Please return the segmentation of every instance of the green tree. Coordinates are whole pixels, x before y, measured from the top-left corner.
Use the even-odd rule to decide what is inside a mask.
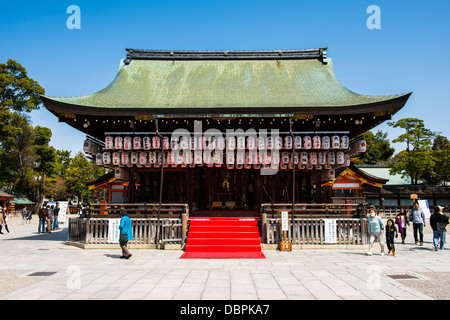
[[[425,127],[423,120],[415,118],[406,118],[398,120],[397,122],[390,122],[387,124],[395,128],[399,127],[405,130],[405,133],[401,134],[398,138],[393,140],[394,143],[406,143],[406,150],[401,151],[394,159],[394,163],[391,167],[390,173],[398,173],[405,177],[409,177],[411,181],[411,184],[418,184],[418,181],[429,175],[434,175],[436,174],[434,170],[437,159],[432,151],[431,146],[435,133]]]
[[[425,175],[424,180],[429,184],[433,185],[437,185],[450,180],[450,144],[449,140],[445,137],[441,135],[437,135],[434,140],[431,148],[433,154],[435,158],[434,175]]]
[[[383,164],[387,162],[391,158],[395,151],[395,149],[391,147],[389,140],[387,138],[388,132],[384,133],[380,130],[375,134],[370,131],[364,133],[363,137],[367,144],[367,151],[360,160],[358,164]]]
[[[31,180],[33,180],[33,167],[37,157],[33,149],[35,134],[33,127],[30,125],[26,114],[31,111],[39,108],[41,103],[40,95],[45,93],[44,89],[34,80],[28,77],[27,73],[24,67],[12,59],[8,59],[6,64],[0,64],[0,186],[6,186],[8,190],[22,193],[26,191]]]
[[[87,201],[92,201],[101,197],[98,191],[93,190],[89,190],[85,183],[87,181],[96,179],[102,175],[102,169],[93,162],[95,161],[87,159],[85,155],[81,151],[75,155],[65,172],[66,186],[67,184],[68,192],[72,195],[77,195],[80,202]]]

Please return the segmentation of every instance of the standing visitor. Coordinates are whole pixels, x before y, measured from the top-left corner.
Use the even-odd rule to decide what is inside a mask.
[[[6,205],[4,208],[0,207],[1,214],[0,229],[0,234],[3,234],[2,229],[4,225],[8,234],[12,233],[10,232],[7,224],[8,218],[7,210]]]
[[[437,206],[439,207],[435,207],[433,215],[430,216],[430,225],[433,230],[433,242],[435,251],[438,251],[438,246],[443,251],[445,243],[446,237],[446,227],[449,223],[449,218],[443,214],[443,207]]]
[[[32,214],[33,212],[30,206],[27,211],[26,223],[31,224]]]
[[[402,244],[405,244],[406,234],[407,228],[410,224],[408,220],[407,214],[405,208],[402,207],[400,210],[399,214],[397,214],[395,222],[398,226],[398,231],[400,235],[402,240]]]
[[[415,202],[409,216],[409,221],[413,221],[413,230],[414,234],[415,244],[419,244],[418,243],[420,239],[420,246],[423,246],[423,228],[426,226],[425,221],[425,215],[424,211],[420,208],[419,207],[419,203]],[[419,232],[419,236],[418,238],[418,234]]]
[[[25,207],[21,210],[22,220],[22,225],[24,225],[27,217],[27,208]]]
[[[47,206],[47,233],[51,233],[51,230],[53,218],[53,206]]]
[[[384,229],[384,226],[382,221],[380,217],[376,214],[374,207],[369,208],[369,209],[368,227],[369,239],[369,251],[365,253],[367,254],[366,255],[372,256],[372,253],[373,245],[375,241],[379,242],[381,250],[381,256],[384,256],[384,246],[382,238],[382,234]]]
[[[389,255],[392,252],[395,257],[396,251],[395,253],[394,237],[397,238],[398,236],[397,228],[396,228],[393,220],[391,219],[390,218],[387,222],[386,227],[386,243],[389,251],[388,252]]]
[[[125,258],[128,259],[132,256],[127,247],[127,242],[133,240],[132,225],[131,219],[127,216],[127,214],[126,210],[122,209],[121,212],[121,218],[119,227],[120,233],[120,246],[122,250],[122,254],[121,258]]]
[[[45,228],[47,216],[47,210],[45,205],[41,205],[43,206],[39,209],[38,216],[39,218],[38,233],[45,233]]]
[[[57,202],[56,207],[53,211],[54,215],[53,224],[53,230],[55,230],[59,229],[58,217],[60,209],[59,206],[59,202]]]

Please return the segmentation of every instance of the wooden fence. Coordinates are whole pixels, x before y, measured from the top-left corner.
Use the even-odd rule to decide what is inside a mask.
[[[318,218],[295,218],[293,223],[289,222],[289,230],[287,235],[294,245],[297,244],[325,244],[325,228],[324,219]],[[341,218],[336,220],[336,230],[337,240],[336,244],[368,244],[367,229],[367,219],[351,218]],[[277,244],[282,241],[281,220],[280,218],[267,218],[262,226],[262,238],[264,243],[271,244]]]
[[[130,244],[149,245],[147,244],[183,243],[185,237],[183,227],[182,218],[160,218],[161,240],[157,238],[158,218],[131,218],[132,223],[133,237],[135,239],[129,242]],[[108,244],[109,220],[112,218],[77,218],[69,218],[69,223],[68,242],[76,242],[84,244]]]

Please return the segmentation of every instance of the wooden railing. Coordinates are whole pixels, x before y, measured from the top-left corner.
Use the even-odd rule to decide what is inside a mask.
[[[187,204],[162,204],[160,212],[158,204],[136,203],[138,204],[92,204],[86,217],[69,218],[68,235],[68,241],[83,244],[108,244],[109,223],[110,219],[120,218],[120,213],[122,209],[126,210],[132,222],[133,239],[129,244],[149,245],[153,244],[158,245],[169,243],[174,243],[183,244],[186,238],[189,213],[189,208]]]
[[[164,218],[160,219],[161,239],[158,239],[158,218],[131,218],[132,224],[133,236],[134,240],[130,241],[130,244],[151,244],[178,243],[182,244],[184,239],[182,218]],[[76,217],[78,218],[69,218],[69,230],[68,241],[77,242],[84,244],[108,244],[109,222],[110,218],[91,218],[89,219]]]
[[[91,213],[93,216],[97,214],[103,215],[110,214],[120,214],[121,209],[125,209],[129,214],[141,215],[145,215],[146,217],[155,216],[159,213],[159,203],[135,203],[133,204],[91,204]],[[163,215],[174,215],[184,213],[189,215],[189,205],[187,204],[167,203],[169,204],[162,204],[160,214]]]
[[[287,233],[288,239],[294,244],[325,244],[325,226],[324,219],[329,218],[336,220],[336,244],[367,244],[367,221],[364,217],[358,216],[357,208],[358,204],[341,203],[339,204],[304,204],[296,203],[294,206],[294,217],[292,217],[292,204],[286,203],[276,203],[270,204],[266,203],[261,205],[261,234],[262,242],[268,244],[277,244],[282,241],[281,222],[280,211],[288,211],[289,215],[289,230]]]
[[[296,215],[312,217],[313,216],[324,217],[329,215],[342,214],[354,214],[359,204],[337,204],[333,203],[315,204],[307,204],[297,203],[294,205],[295,213]],[[273,214],[283,210],[292,211],[292,203],[265,203],[261,205],[261,213],[271,213]]]
[[[325,231],[324,220],[320,218],[295,218],[293,223],[289,222],[289,230],[287,235],[293,244],[325,244]],[[336,219],[336,227],[337,239],[336,244],[368,244],[367,229],[367,219],[349,218]],[[269,244],[277,244],[282,241],[281,223],[280,218],[267,218],[262,228],[263,233],[262,234],[263,242]]]

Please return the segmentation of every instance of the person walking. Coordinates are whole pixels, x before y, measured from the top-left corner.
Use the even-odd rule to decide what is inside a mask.
[[[122,254],[121,258],[124,258],[129,259],[132,255],[129,251],[127,247],[127,245],[128,241],[132,241],[133,239],[132,224],[131,220],[128,216],[126,210],[122,209],[121,212],[121,218],[119,227],[120,233],[120,246],[122,250]]]
[[[31,207],[29,207],[27,211],[26,224],[29,223],[27,224],[31,224],[31,222],[33,211]]]
[[[446,239],[446,227],[449,223],[449,218],[443,214],[443,207],[437,206],[439,207],[435,207],[433,215],[430,216],[430,225],[433,230],[433,242],[435,251],[438,251],[438,246],[443,251]]]
[[[397,215],[395,219],[395,222],[398,226],[398,231],[400,235],[402,240],[402,244],[405,244],[406,234],[407,228],[410,224],[408,220],[407,213],[405,209],[405,208],[402,207]]]
[[[394,237],[397,238],[398,236],[398,232],[393,220],[391,219],[390,218],[387,222],[386,227],[386,233],[385,231],[386,237],[386,243],[389,251],[388,252],[389,255],[392,251],[392,253],[395,257],[396,252],[395,249],[394,241]]]
[[[53,218],[53,206],[47,206],[47,233],[51,233],[52,224]]]
[[[376,214],[375,209],[374,207],[370,207],[369,210],[368,226],[369,240],[369,251],[367,251],[365,255],[372,256],[372,253],[373,245],[375,241],[379,242],[381,250],[381,256],[384,256],[384,243],[383,245],[382,235],[384,230],[384,226],[382,221],[380,217]]]
[[[1,214],[0,229],[0,234],[3,234],[2,229],[4,225],[8,234],[12,233],[10,232],[7,224],[8,218],[7,210],[6,205],[4,208],[0,207]]]
[[[423,246],[423,229],[426,225],[425,220],[426,222],[425,214],[423,210],[419,207],[419,203],[415,202],[409,216],[409,221],[414,223],[413,224],[413,230],[414,234],[415,244],[418,244],[420,240],[420,246]],[[418,234],[419,232],[419,236],[418,238]]]
[[[39,222],[38,229],[38,233],[45,233],[47,216],[47,210],[45,205],[42,205],[38,212]]]

